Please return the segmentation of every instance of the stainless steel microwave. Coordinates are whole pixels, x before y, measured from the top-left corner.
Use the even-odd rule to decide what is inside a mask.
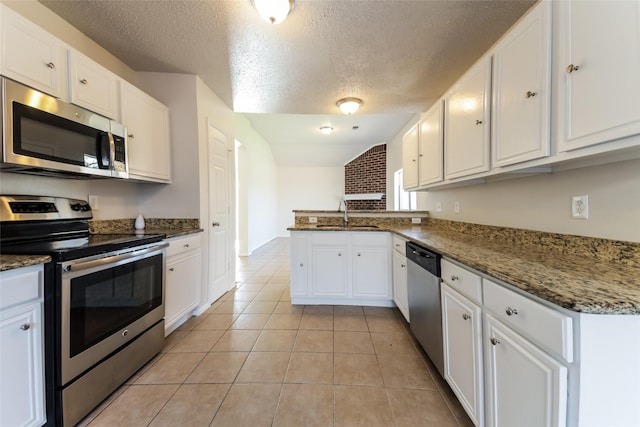
[[[2,160],[0,166],[3,170],[41,175],[70,175],[78,177],[92,178],[103,177],[128,178],[126,128],[121,124],[92,112],[60,100],[8,79],[1,77],[2,117]]]

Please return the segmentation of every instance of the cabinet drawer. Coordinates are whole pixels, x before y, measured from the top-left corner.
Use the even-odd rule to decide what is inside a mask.
[[[483,279],[484,306],[493,313],[505,324],[519,331],[542,347],[562,357],[568,362],[573,362],[573,325],[572,318],[486,279]]]
[[[407,240],[401,237],[394,234],[392,242],[394,250],[400,253],[404,256],[406,255],[406,244]]]
[[[481,277],[457,265],[452,263],[445,259],[442,259],[441,264],[441,270],[442,280],[457,291],[476,302],[481,303],[482,297]]]
[[[0,309],[19,304],[42,297],[42,265],[34,266],[0,272]]]
[[[194,236],[181,237],[169,240],[169,246],[166,253],[168,258],[169,257],[180,254],[191,250],[200,248],[201,244],[201,235],[192,235]]]

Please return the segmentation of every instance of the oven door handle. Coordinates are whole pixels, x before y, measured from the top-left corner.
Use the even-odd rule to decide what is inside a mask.
[[[168,242],[162,244],[140,250],[98,259],[70,264],[63,267],[64,272],[75,271],[98,267],[135,257],[158,251],[169,246]]]

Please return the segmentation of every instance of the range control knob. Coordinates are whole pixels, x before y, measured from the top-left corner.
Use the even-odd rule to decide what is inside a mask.
[[[82,211],[84,212],[91,211],[91,206],[88,204],[83,204],[81,208]]]
[[[70,206],[71,210],[76,211],[80,211],[82,206],[78,203],[74,204],[71,204]]]

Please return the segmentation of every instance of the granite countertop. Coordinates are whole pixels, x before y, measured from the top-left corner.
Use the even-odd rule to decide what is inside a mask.
[[[0,271],[15,269],[39,264],[43,264],[51,261],[51,257],[46,255],[12,255],[0,254]]]
[[[381,225],[376,229],[359,229],[363,231],[390,231],[483,273],[500,280],[542,299],[574,312],[593,314],[640,314],[640,267],[607,261],[577,253],[573,254],[551,245],[521,245],[513,242],[455,231],[434,229],[427,227],[404,225]],[[358,228],[332,227],[318,227],[314,225],[299,224],[288,229],[294,231],[358,231]]]

